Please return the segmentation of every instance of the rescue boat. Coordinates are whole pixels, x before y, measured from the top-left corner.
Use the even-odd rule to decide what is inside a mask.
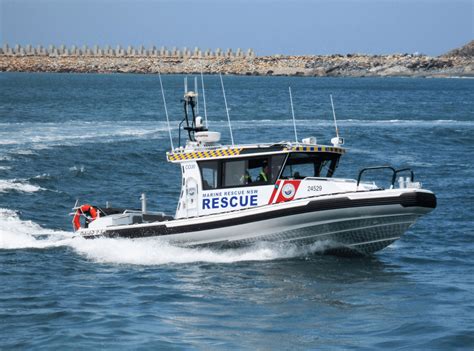
[[[319,145],[314,138],[307,138],[299,142],[281,142],[269,144],[235,145],[219,145],[220,133],[207,130],[195,110],[197,95],[187,91],[184,97],[184,109],[183,130],[189,135],[186,144],[167,152],[167,160],[181,167],[182,185],[175,216],[147,210],[146,197],[142,193],[142,208],[138,210],[75,204],[73,221],[76,234],[88,239],[102,237],[137,238],[158,237],[172,244],[184,246],[214,245],[223,247],[249,245],[261,242],[292,243],[298,245],[308,245],[319,244],[327,253],[370,254],[386,247],[401,237],[416,220],[432,211],[436,206],[436,198],[432,191],[423,189],[411,169],[399,169],[389,166],[370,167],[361,169],[356,179],[345,179],[333,177],[345,152],[342,138],[333,138],[330,145]],[[388,170],[391,174],[388,188],[384,188],[362,180],[365,174],[377,170]]]

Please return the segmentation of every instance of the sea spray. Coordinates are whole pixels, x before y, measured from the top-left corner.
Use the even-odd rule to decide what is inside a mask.
[[[66,245],[72,237],[72,233],[68,232],[46,229],[31,221],[21,220],[16,212],[9,209],[0,208],[0,249],[13,249],[36,248],[44,248],[61,246]]]
[[[247,247],[227,249],[207,248],[190,248],[174,246],[159,238],[129,239],[103,238],[88,240],[75,235],[71,232],[53,230],[44,228],[34,222],[21,220],[16,212],[8,209],[0,209],[0,249],[23,249],[27,248],[46,249],[55,247],[66,246],[72,248],[74,252],[93,262],[115,264],[150,265],[182,264],[197,262],[220,263],[229,263],[245,261],[264,261],[297,257],[303,257],[324,250],[326,243],[316,244],[305,248],[290,244],[260,243]]]
[[[44,189],[38,186],[30,184],[23,180],[19,180],[15,179],[9,180],[0,179],[0,193],[3,193],[12,191],[16,191],[26,193],[30,193],[39,191]]]

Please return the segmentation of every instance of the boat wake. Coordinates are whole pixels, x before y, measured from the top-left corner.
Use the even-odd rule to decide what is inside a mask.
[[[16,179],[8,180],[0,179],[0,193],[4,193],[12,191],[27,193],[38,192],[36,191],[44,190],[46,190],[38,186],[29,183],[24,180],[20,180]]]
[[[12,249],[45,249],[61,247],[68,247],[78,254],[91,262],[113,264],[150,265],[183,264],[197,262],[222,263],[230,263],[248,261],[264,261],[300,257],[306,257],[315,253],[321,252],[327,247],[327,243],[320,243],[303,248],[292,244],[258,243],[258,245],[242,248],[229,249],[195,248],[186,248],[174,246],[155,238],[150,238],[137,240],[104,238],[89,240],[79,237],[74,237],[73,232],[51,230],[44,228],[33,222],[20,219],[16,212],[8,209],[0,209],[0,250]]]

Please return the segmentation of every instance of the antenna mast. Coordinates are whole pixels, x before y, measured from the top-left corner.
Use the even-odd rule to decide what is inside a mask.
[[[198,92],[198,90],[197,77],[194,77],[194,90],[197,96],[199,95]],[[196,112],[198,116],[199,114],[199,98],[197,98],[196,101]]]
[[[204,85],[203,74],[201,70],[201,78],[202,88],[203,98],[204,112],[205,118],[206,128],[208,128],[207,109],[206,106],[205,89]]]
[[[231,124],[227,102],[226,97],[224,85],[222,77],[222,75],[221,73],[219,74],[222,88],[225,105],[227,115],[229,126],[230,134],[231,138],[232,146],[234,146],[234,141],[232,131]]]
[[[167,108],[164,91],[161,76],[160,71],[158,71],[158,73],[160,84],[162,95],[163,102],[165,110],[165,113],[167,121],[169,136],[172,150],[174,150],[174,147],[172,137],[171,130],[168,113]]]
[[[331,139],[331,143],[335,146],[337,147],[344,144],[344,139],[340,137],[339,136],[339,132],[338,130],[336,117],[334,105],[332,96],[330,93],[330,98],[331,102],[333,115],[336,133],[336,137]]]
[[[330,94],[330,98],[331,102],[333,115],[335,127],[336,133],[336,137],[339,138],[339,132],[338,130],[336,117],[334,105],[333,101],[332,94]]]
[[[293,121],[295,137],[295,142],[298,142],[296,126],[296,124],[294,110],[292,96],[291,86],[289,86],[289,91],[290,99],[291,109]]]

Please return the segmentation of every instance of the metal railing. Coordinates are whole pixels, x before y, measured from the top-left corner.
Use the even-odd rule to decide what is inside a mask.
[[[388,169],[392,171],[391,188],[393,188],[398,174],[404,172],[410,172],[410,181],[414,183],[414,172],[409,168],[398,169],[398,170],[391,166],[377,166],[373,167],[367,167],[360,170],[358,175],[357,182],[357,187],[359,186],[363,173],[367,171],[374,170]]]

